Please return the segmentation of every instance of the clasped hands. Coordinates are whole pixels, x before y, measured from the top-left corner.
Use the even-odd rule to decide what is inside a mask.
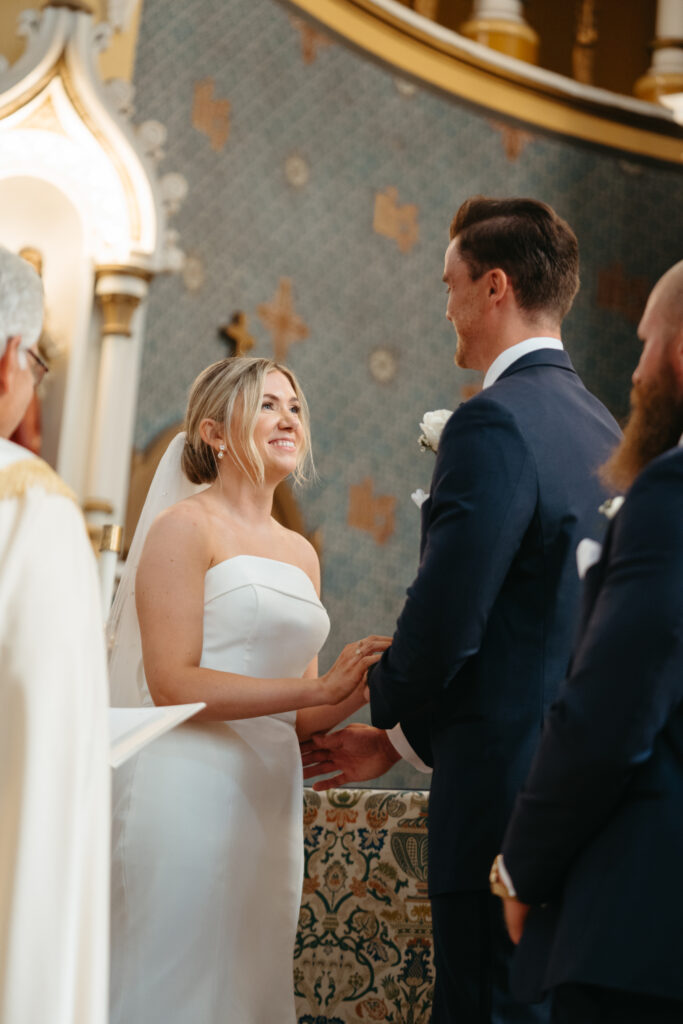
[[[368,699],[365,695],[365,686],[368,669],[380,659],[383,653],[391,644],[392,637],[371,635],[358,641],[345,646],[333,665],[319,680],[322,685],[321,703],[330,704],[337,704],[349,697],[355,690],[362,686],[364,699]]]

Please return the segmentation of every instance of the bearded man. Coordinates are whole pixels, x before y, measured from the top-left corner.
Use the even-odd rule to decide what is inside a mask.
[[[109,827],[110,817],[106,672],[104,642],[96,570],[82,515],[71,491],[46,463],[8,439],[21,421],[46,367],[35,350],[44,317],[41,279],[25,261],[0,246],[0,1024],[105,1024],[107,1013],[109,906]]]
[[[638,329],[644,348],[633,377],[632,412],[621,443],[602,471],[614,488],[628,489],[625,501],[611,521],[600,560],[588,572],[582,624],[570,672],[545,720],[541,743],[507,829],[502,850],[492,869],[492,889],[503,898],[510,935],[519,944],[512,977],[518,996],[528,998],[553,990],[552,1024],[679,1024],[683,1019],[683,903],[679,881],[683,854],[683,375],[683,260],[670,269],[654,287]]]

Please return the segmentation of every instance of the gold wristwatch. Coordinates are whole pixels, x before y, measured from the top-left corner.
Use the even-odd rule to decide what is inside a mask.
[[[498,854],[495,859],[492,865],[489,876],[490,890],[496,896],[503,899],[512,899],[516,898],[516,894],[514,890],[510,890],[503,877],[500,868],[502,861],[502,854]]]

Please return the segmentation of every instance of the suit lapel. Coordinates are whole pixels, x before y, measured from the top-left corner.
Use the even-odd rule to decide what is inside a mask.
[[[604,540],[601,555],[597,562],[588,569],[584,578],[579,624],[577,636],[582,637],[589,620],[605,578],[609,561],[612,540],[614,529],[614,518],[609,521]]]
[[[429,512],[431,508],[432,501],[431,496],[428,496],[422,504],[420,509],[421,519],[421,532],[419,558],[421,562],[426,542],[427,532],[427,527],[429,519]]]

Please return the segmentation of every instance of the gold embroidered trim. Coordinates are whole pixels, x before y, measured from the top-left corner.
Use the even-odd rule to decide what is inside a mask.
[[[0,500],[23,497],[29,488],[38,487],[50,494],[60,495],[70,499],[77,504],[77,499],[74,493],[54,471],[48,464],[39,459],[31,459],[27,458],[14,462],[0,471]]]

